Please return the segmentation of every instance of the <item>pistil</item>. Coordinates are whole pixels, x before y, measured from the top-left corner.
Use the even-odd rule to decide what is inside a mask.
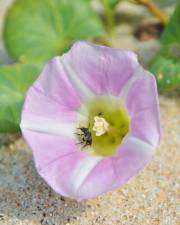
[[[109,129],[109,124],[104,118],[99,116],[95,116],[94,118],[94,122],[93,131],[97,132],[96,133],[96,136],[100,136],[106,133]]]

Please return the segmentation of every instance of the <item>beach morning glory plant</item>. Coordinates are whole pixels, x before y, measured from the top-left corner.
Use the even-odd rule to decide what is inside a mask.
[[[27,94],[22,114],[21,125],[22,132],[25,138],[32,149],[36,167],[38,172],[51,187],[58,193],[64,196],[79,200],[92,198],[119,187],[128,181],[129,178],[137,174],[152,158],[155,149],[159,142],[160,136],[159,107],[156,83],[154,76],[140,66],[134,53],[130,51],[121,49],[114,49],[84,42],[76,42],[67,53],[54,58],[48,63],[44,67],[39,77],[30,88]]]

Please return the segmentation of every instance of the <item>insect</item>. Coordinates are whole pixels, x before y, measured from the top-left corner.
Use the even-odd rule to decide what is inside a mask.
[[[103,114],[104,113],[100,112],[98,114],[99,117],[103,116]]]
[[[81,130],[82,134],[76,134],[80,136],[81,136],[82,139],[80,143],[76,143],[79,144],[84,144],[82,147],[82,149],[86,147],[87,146],[91,146],[92,142],[92,136],[90,131],[89,128],[83,127],[77,129]]]

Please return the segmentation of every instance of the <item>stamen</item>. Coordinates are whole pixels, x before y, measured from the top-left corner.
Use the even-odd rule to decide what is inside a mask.
[[[96,133],[96,136],[100,136],[106,133],[109,129],[109,124],[103,117],[95,116],[94,119],[95,123],[94,121],[93,131],[97,132]]]

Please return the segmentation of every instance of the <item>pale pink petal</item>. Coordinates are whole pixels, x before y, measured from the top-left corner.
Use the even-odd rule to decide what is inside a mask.
[[[60,61],[60,57],[55,57],[55,58],[51,60],[48,64],[46,64],[42,72],[39,77],[33,85],[33,86],[41,92],[48,98],[56,102],[61,106],[66,107],[71,110],[77,110],[80,106],[80,100],[78,94],[76,93],[74,88],[70,82],[67,75],[64,70],[63,66],[62,66]]]
[[[159,143],[160,135],[160,129],[159,108],[159,104],[156,83],[155,78],[147,72],[143,71],[144,74],[138,78],[133,82],[129,88],[126,99],[126,106],[130,115],[131,119],[130,128],[130,133],[134,136],[138,137],[138,138],[143,140],[146,142],[155,146]]]
[[[52,120],[57,121],[71,122],[75,120],[76,115],[76,111],[69,108],[65,105],[61,105],[60,103],[53,99],[48,95],[46,95],[39,89],[34,86],[32,86],[29,90],[26,97],[26,100],[23,107],[22,118],[22,122],[25,122],[28,118],[26,117],[31,116],[31,117],[35,116],[40,118],[38,119],[45,119],[49,118]],[[39,121],[34,121],[37,122]]]
[[[78,192],[81,186],[86,178],[89,174],[96,166],[101,159],[102,158],[88,156],[85,152],[81,152],[79,151],[72,154],[62,157],[45,167],[41,170],[39,172],[40,174],[54,190],[60,194],[62,194],[65,196],[79,200],[80,200],[84,199],[80,196],[78,196]]]
[[[100,161],[97,165],[97,166],[93,168],[87,177],[82,184],[77,193],[77,197],[76,198],[80,200],[92,198],[98,197],[97,196],[112,190],[113,185],[117,178],[117,175],[114,167],[112,158],[110,156],[109,158],[105,158]]]
[[[61,136],[62,137],[52,135],[35,132],[24,129],[23,133],[26,140],[29,144],[32,150],[35,163],[38,172],[46,181],[52,188],[60,194],[68,197],[72,197],[72,194],[66,185],[70,184],[69,177],[73,170],[75,166],[76,158],[76,154],[80,154],[79,155],[78,161],[85,156],[81,152],[77,150],[77,146],[74,140]]]
[[[152,159],[153,151],[154,153],[153,147],[135,138],[128,138],[119,148],[118,156],[102,160],[92,171],[86,179],[79,190],[78,194],[79,198],[84,199],[93,198],[104,193],[112,190],[119,187],[129,180],[128,179],[134,175],[148,163]]]
[[[118,153],[118,157],[113,158],[113,162],[117,177],[116,176],[116,180],[114,183],[111,188],[113,189],[119,187],[128,181],[129,178],[137,174],[144,166],[150,162],[153,156],[154,152],[154,147],[143,141],[137,138],[132,136],[127,136],[129,137],[125,138],[124,142],[120,147]]]
[[[38,132],[56,135],[70,136],[70,137],[74,136],[75,126],[75,122],[77,118],[77,111],[80,107],[80,100],[78,96],[74,90],[71,84],[68,80],[60,62],[59,57],[56,57],[45,66],[38,79],[34,83],[32,87],[29,90],[27,94],[21,118],[21,129],[27,129]]]
[[[127,50],[114,49],[103,46],[100,46],[83,42],[76,42],[72,47],[68,55],[67,59],[74,69],[79,77],[94,93],[98,94],[102,94],[109,93],[115,95],[119,95],[123,87],[128,80],[132,76],[134,71],[139,65],[137,61],[136,55],[132,52]]]
[[[72,66],[70,54],[69,52],[65,54],[60,58],[60,61],[63,66],[64,71],[65,71],[68,78],[71,83],[75,89],[81,99],[82,102],[86,102],[90,100],[95,97],[95,93],[86,85],[78,74]]]
[[[36,166],[38,171],[40,171],[48,166],[50,165],[48,164],[52,164],[57,160],[61,160],[61,157],[63,157],[78,151],[76,143],[74,139],[65,137],[66,136],[59,136],[50,134],[42,133],[26,129],[23,129],[23,135],[32,150]]]
[[[138,170],[148,162],[152,156],[151,146],[132,139],[122,145],[120,148],[118,157],[101,159],[101,158],[87,156],[86,152],[80,152],[75,144],[74,140],[63,137],[59,137],[51,135],[38,133],[24,129],[24,135],[33,150],[33,154],[38,172],[55,191],[62,195],[79,200],[93,198],[105,192],[110,191],[122,184],[130,177],[135,174]]]

